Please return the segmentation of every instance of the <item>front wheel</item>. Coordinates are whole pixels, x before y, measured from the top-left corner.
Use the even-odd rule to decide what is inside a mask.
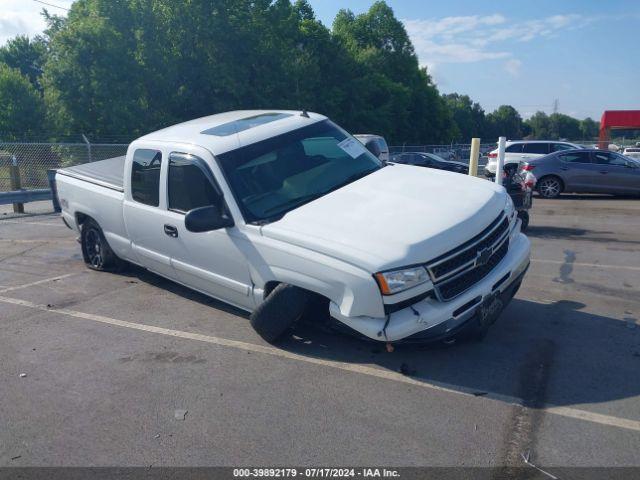
[[[88,268],[99,271],[120,271],[125,265],[124,261],[118,258],[109,246],[99,225],[93,219],[88,219],[82,224],[81,235],[81,246],[84,261]]]
[[[254,311],[250,317],[251,324],[256,332],[265,340],[271,344],[283,336],[286,331],[304,314],[310,301],[310,294],[306,291],[300,288],[287,284],[282,283],[278,285],[258,307]]]
[[[563,190],[563,186],[561,180],[558,178],[553,176],[543,177],[543,178],[539,180],[537,187],[539,193],[542,197],[551,199],[553,198],[557,198]]]

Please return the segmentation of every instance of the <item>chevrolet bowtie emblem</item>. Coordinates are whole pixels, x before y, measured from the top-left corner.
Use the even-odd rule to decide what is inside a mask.
[[[488,262],[492,252],[490,248],[485,248],[485,249],[478,251],[476,256],[475,265],[476,266],[480,266],[484,265]]]

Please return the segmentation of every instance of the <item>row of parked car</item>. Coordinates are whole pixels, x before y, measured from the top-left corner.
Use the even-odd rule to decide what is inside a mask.
[[[559,141],[508,141],[505,149],[504,168],[509,178],[517,173],[523,179],[528,173],[534,173],[537,180],[536,188],[541,197],[554,198],[563,193],[598,193],[620,195],[640,195],[640,147],[628,147],[623,154],[612,151],[585,147],[574,143]],[[468,174],[468,164],[447,159],[434,153],[418,152],[404,152],[390,155],[388,146],[383,137],[375,135],[355,135],[365,146],[383,161],[419,166]],[[488,161],[484,168],[484,176],[494,179],[497,166],[498,148],[488,153]]]
[[[557,198],[562,192],[583,193],[598,193],[620,195],[640,195],[640,160],[631,156],[611,151],[593,148],[589,148],[566,142],[532,141],[511,141],[506,144],[504,162],[505,170],[534,172],[537,179],[537,190],[543,198]],[[494,177],[496,170],[498,150],[491,151],[484,173],[488,177]]]

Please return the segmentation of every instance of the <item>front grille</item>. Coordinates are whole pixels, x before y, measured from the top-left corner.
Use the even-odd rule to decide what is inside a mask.
[[[443,282],[437,286],[440,296],[444,300],[450,300],[459,295],[470,288],[485,277],[489,273],[493,270],[504,257],[508,250],[508,241],[505,241],[491,256],[486,264],[471,269],[458,276],[456,276],[449,280]]]
[[[509,226],[507,217],[501,214],[486,228],[482,232],[463,244],[430,262],[427,267],[433,281],[436,282],[462,269],[462,267],[475,261],[477,253],[482,250],[495,244],[507,231]]]
[[[504,257],[508,249],[509,219],[502,213],[487,227],[482,232],[463,244],[430,262],[426,266],[434,285],[437,296],[442,300],[450,300],[470,288],[488,274]]]

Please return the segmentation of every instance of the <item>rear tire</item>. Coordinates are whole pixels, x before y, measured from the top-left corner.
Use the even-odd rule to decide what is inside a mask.
[[[557,198],[562,192],[564,187],[562,182],[559,177],[553,176],[547,176],[543,177],[538,181],[537,186],[538,193],[544,198],[552,199],[553,198]]]
[[[99,225],[92,219],[88,219],[82,224],[81,233],[81,246],[84,261],[88,268],[98,271],[120,271],[125,267],[126,263],[115,255],[113,251],[110,247]]]
[[[282,283],[277,286],[269,295],[262,304],[259,305],[250,316],[250,320],[251,324],[257,333],[267,342],[272,343],[280,339],[287,330],[304,314],[310,299],[310,294],[304,290],[291,285]]]

